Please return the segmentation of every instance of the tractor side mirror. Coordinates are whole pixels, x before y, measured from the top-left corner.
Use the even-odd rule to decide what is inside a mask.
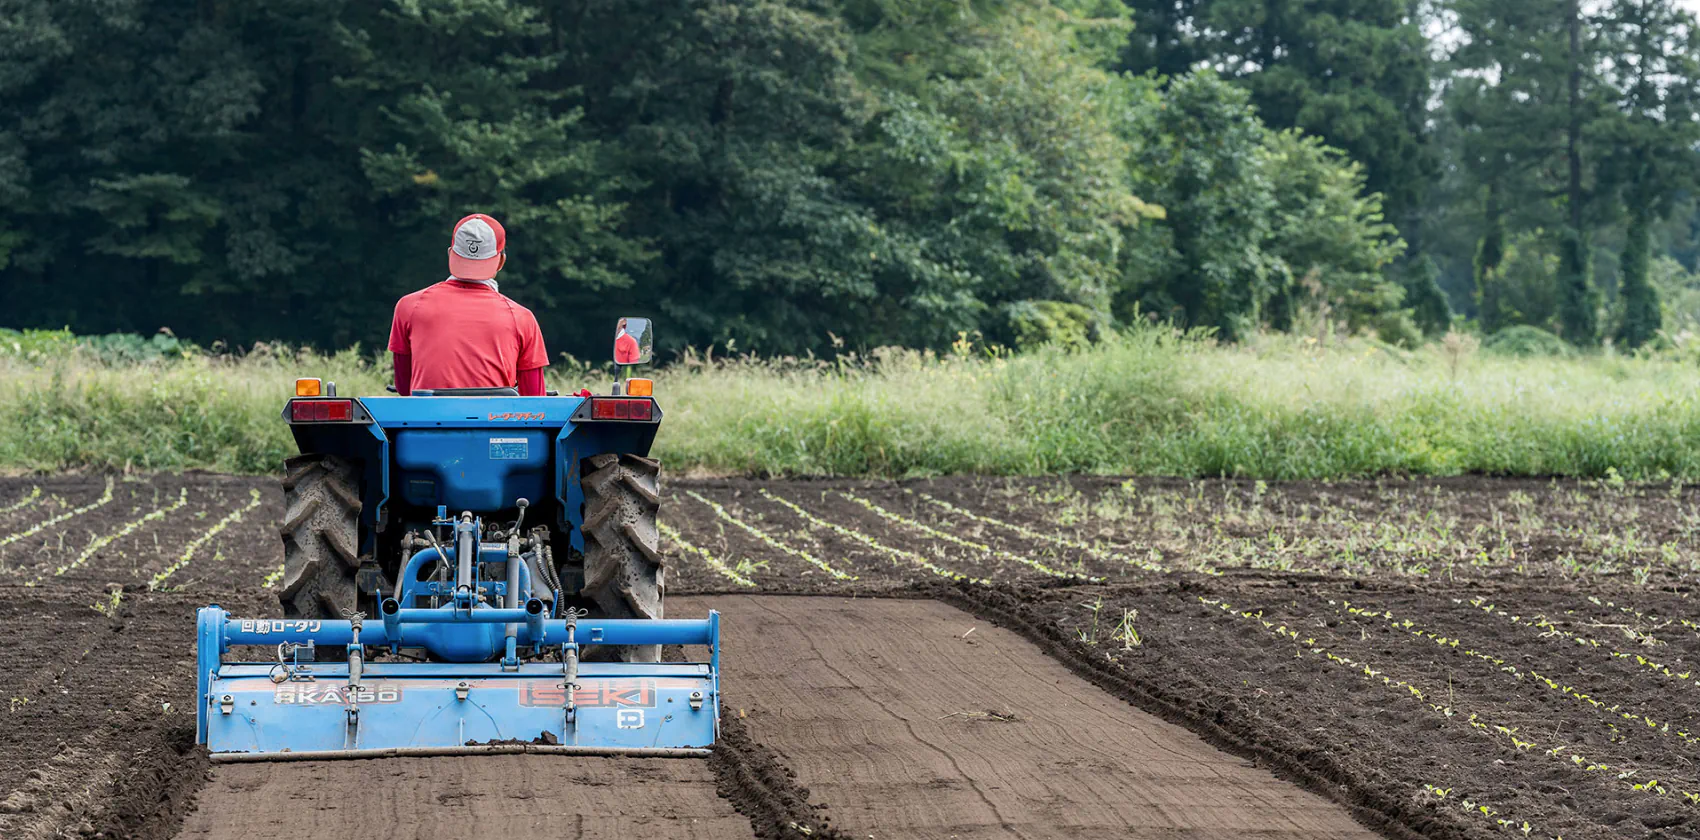
[[[653,353],[653,333],[651,321],[646,318],[634,317],[623,317],[618,320],[613,350],[613,360],[618,366],[646,364],[652,361]]]

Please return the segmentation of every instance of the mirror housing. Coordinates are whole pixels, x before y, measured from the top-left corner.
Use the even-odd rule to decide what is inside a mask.
[[[638,317],[621,317],[617,323],[613,349],[613,361],[620,366],[647,364],[653,360],[653,326],[650,319]]]

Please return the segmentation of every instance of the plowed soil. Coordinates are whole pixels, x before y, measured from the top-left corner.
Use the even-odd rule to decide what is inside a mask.
[[[706,761],[580,757],[563,762],[513,755],[278,764],[223,765],[201,794],[201,806],[188,818],[179,837],[187,839],[268,836],[399,838],[463,840],[468,837],[675,838],[682,840],[727,840],[752,837],[750,821],[717,796],[714,775]]]
[[[210,767],[193,744],[192,614],[209,601],[252,615],[274,614],[281,496],[271,481],[193,476],[0,478],[0,700],[0,837],[231,837],[290,830],[405,836],[546,830],[566,836],[693,837],[1306,837],[1700,837],[1699,617],[1689,597],[1700,558],[1700,493],[1685,487],[1480,479],[1289,484],[1175,480],[673,481],[663,506],[675,616],[716,607],[726,616],[724,746],[709,761],[630,761],[523,756]]]
[[[674,614],[700,615],[712,608],[729,617],[723,678],[730,712],[744,715],[752,737],[777,751],[819,801],[830,804],[833,825],[856,838],[1170,838],[1175,837],[1374,838],[1336,805],[1202,742],[1198,737],[1097,690],[1015,634],[936,601],[810,597],[722,596],[680,600]]]

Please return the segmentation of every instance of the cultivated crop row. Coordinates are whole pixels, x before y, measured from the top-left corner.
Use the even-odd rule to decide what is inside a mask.
[[[47,529],[105,506],[113,500],[114,479],[107,477],[102,495],[93,502],[67,511],[36,524],[28,529],[0,538],[0,548],[30,537]]]
[[[41,498],[42,492],[40,486],[33,486],[29,492],[17,501],[0,508],[0,514],[6,514],[23,509],[36,503]]]
[[[723,506],[693,491],[687,491],[687,495],[711,508],[720,519],[739,528],[770,547],[802,560],[838,580],[855,580],[856,576],[844,572],[807,552],[787,545],[760,529],[730,514]]]
[[[973,578],[968,575],[945,568],[914,552],[888,546],[862,533],[838,524],[827,521],[807,511],[790,501],[775,495],[762,487],[759,491],[762,497],[787,508],[799,517],[812,524],[855,541],[891,558],[904,561],[938,576],[954,580],[967,580],[979,583],[987,583],[984,579]]]
[[[1700,689],[1700,682],[1694,670],[1678,670],[1665,663],[1651,659],[1641,654],[1617,650],[1604,641],[1578,633],[1565,630],[1544,615],[1525,616],[1508,612],[1499,608],[1482,596],[1468,600],[1454,599],[1455,604],[1467,603],[1485,613],[1503,618],[1513,625],[1535,632],[1546,638],[1559,638],[1572,642],[1579,647],[1602,652],[1617,660],[1634,663],[1640,667],[1634,673],[1652,672],[1664,678]]]
[[[890,511],[870,500],[852,493],[840,491],[839,495],[888,520],[921,532],[940,540],[975,550],[986,556],[1017,563],[1049,576],[1062,578],[1083,577],[1093,581],[1103,581],[1102,577],[1089,576],[1081,572],[1064,572],[1032,559],[935,529],[925,524]]]
[[[187,488],[182,488],[176,500],[169,504],[154,509],[135,519],[125,523],[113,531],[92,540],[73,558],[54,569],[53,576],[62,576],[81,567],[95,554],[114,542],[125,537],[149,523],[157,521],[183,507],[187,502]],[[46,575],[41,573],[25,585],[36,586]]]
[[[1462,647],[1460,639],[1426,629],[1409,618],[1396,618],[1390,610],[1356,606],[1349,602],[1328,600],[1341,614],[1384,621],[1392,630],[1400,631],[1492,666],[1494,672],[1508,676],[1520,682],[1545,688],[1599,713],[1633,724],[1636,729],[1678,739],[1690,744],[1700,743],[1700,737],[1647,715],[1626,711],[1622,703],[1609,703],[1577,688],[1546,676],[1532,669],[1519,669],[1505,658],[1470,647]],[[1615,732],[1619,731],[1616,723],[1609,719],[1603,722]]]
[[[1224,614],[1235,617],[1271,636],[1295,644],[1295,656],[1302,658],[1308,653],[1318,662],[1342,667],[1401,696],[1412,697],[1439,719],[1454,725],[1462,724],[1517,752],[1543,755],[1568,767],[1614,781],[1625,791],[1664,797],[1674,793],[1677,799],[1690,805],[1700,805],[1700,785],[1685,781],[1674,783],[1648,776],[1637,769],[1583,756],[1572,747],[1561,745],[1543,748],[1532,736],[1526,738],[1520,727],[1503,725],[1475,711],[1462,718],[1459,711],[1449,702],[1437,702],[1442,697],[1450,697],[1450,691],[1441,694],[1412,682],[1395,676],[1385,668],[1338,653],[1284,624],[1265,619],[1263,611],[1239,610],[1223,600],[1200,597],[1200,602]]]
[[[215,524],[199,535],[188,544],[174,562],[157,573],[149,580],[148,587],[150,591],[159,589],[170,577],[189,565],[199,550],[229,527],[241,521],[250,512],[260,505],[262,499],[259,489],[250,489],[250,501],[245,505],[229,512]]]
[[[1062,535],[1042,532],[984,514],[967,510],[925,493],[917,494],[921,499],[950,513],[966,519],[1006,530],[1026,537],[1077,550],[1104,562],[1129,565],[1151,572],[1162,573],[1170,570],[1160,562],[1161,554],[1153,552],[1156,560],[1135,557],[1103,549]],[[1208,571],[1201,567],[1198,571]],[[905,493],[914,493],[911,489]]]
[[[1603,601],[1597,596],[1589,595],[1587,601],[1602,609],[1613,610],[1632,617],[1641,625],[1650,625],[1653,631],[1658,631],[1675,624],[1685,629],[1693,636],[1700,639],[1700,623],[1686,617],[1662,618],[1628,604],[1619,604],[1613,601]],[[1615,625],[1600,625],[1616,627],[1624,631],[1625,635],[1638,643],[1664,644],[1655,639],[1651,632],[1634,630],[1626,627]]]
[[[728,566],[706,549],[694,545],[687,540],[676,529],[664,522],[657,522],[661,534],[681,550],[699,558],[711,569],[740,586],[754,587],[755,583],[736,570]]]

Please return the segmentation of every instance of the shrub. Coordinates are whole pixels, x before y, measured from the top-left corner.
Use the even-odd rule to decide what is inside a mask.
[[[1548,331],[1530,325],[1515,325],[1496,332],[1483,343],[1483,350],[1494,355],[1517,357],[1567,357],[1574,354],[1573,348],[1561,338]]]

